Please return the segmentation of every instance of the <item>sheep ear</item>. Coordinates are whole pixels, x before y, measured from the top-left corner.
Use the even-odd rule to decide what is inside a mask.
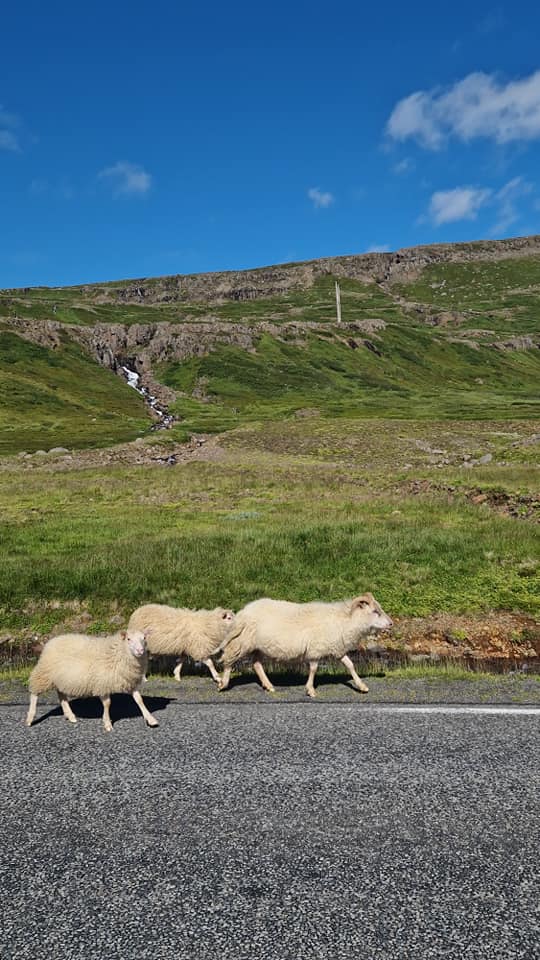
[[[120,634],[121,639],[124,640],[126,639],[127,635],[127,631],[121,631]]]
[[[370,607],[373,601],[373,597],[371,593],[367,593],[357,597],[352,601],[351,608],[352,611],[362,608]]]

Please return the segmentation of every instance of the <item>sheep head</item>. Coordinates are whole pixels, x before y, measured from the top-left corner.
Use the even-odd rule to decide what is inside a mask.
[[[127,646],[134,657],[141,658],[146,654],[147,648],[145,635],[142,631],[136,630],[131,630],[123,632],[123,639],[127,640]]]
[[[228,629],[235,620],[235,613],[231,610],[219,607],[215,611],[219,620],[221,621],[223,628]]]
[[[353,599],[351,603],[350,613],[351,617],[362,622],[365,632],[390,629],[393,624],[391,618],[387,615],[371,593],[368,592]]]

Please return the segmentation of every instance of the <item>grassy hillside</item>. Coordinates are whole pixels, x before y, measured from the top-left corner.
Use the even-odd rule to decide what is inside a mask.
[[[0,292],[0,454],[63,446],[74,448],[106,446],[148,432],[149,418],[139,395],[83,352],[66,333],[60,347],[51,350],[21,339],[5,318],[19,317],[81,325],[201,321],[248,325],[235,336],[246,348],[219,340],[206,355],[174,360],[175,340],[160,340],[160,355],[171,359],[152,368],[153,377],[176,392],[177,427],[152,436],[156,445],[143,465],[145,442],[124,453],[131,461],[105,463],[97,454],[82,454],[67,463],[34,457],[0,464],[2,575],[0,579],[0,640],[14,630],[26,638],[59,626],[96,631],[114,629],[143,599],[207,607],[218,603],[237,607],[263,593],[295,599],[335,598],[370,588],[392,614],[419,618],[438,611],[456,617],[502,610],[517,615],[538,613],[538,481],[540,352],[533,346],[540,332],[540,256],[511,260],[431,264],[410,283],[340,278],[344,324],[335,324],[334,277],[329,274],[280,296],[191,302],[177,298],[155,303],[131,303],[122,298],[122,284],[109,300],[106,288]],[[177,446],[193,432],[222,433],[194,453]],[[525,639],[526,625],[506,627],[508,645]],[[508,339],[525,336],[524,349],[508,349]],[[186,342],[198,349],[197,332],[186,333]],[[167,293],[167,282],[146,286]],[[151,330],[139,339],[144,352]],[[172,450],[177,466],[165,465]],[[112,330],[109,343],[123,342]],[[138,350],[129,340],[129,357]]]
[[[288,320],[331,322],[335,319],[335,279],[330,276],[323,276],[316,279],[312,286],[280,296],[224,302],[187,301],[151,303],[97,302],[85,291],[75,287],[52,290],[45,288],[32,288],[22,291],[0,292],[0,318],[15,315],[27,318],[46,319],[68,324],[93,325],[100,323],[153,323],[163,321],[178,323],[210,317],[231,322],[255,322],[259,320],[271,320],[277,323]],[[349,319],[360,319],[372,317],[397,318],[402,317],[402,311],[391,296],[375,283],[363,283],[342,278],[341,285],[343,309]]]
[[[411,283],[394,285],[394,291],[409,300],[421,302],[437,310],[457,310],[464,313],[463,323],[465,327],[485,326],[491,330],[513,333],[540,332],[540,256],[532,256],[525,258],[462,264],[451,263],[433,264],[424,269],[419,279]]]
[[[262,335],[254,354],[235,347],[221,346],[206,356],[157,367],[155,376],[182,394],[174,407],[184,430],[219,431],[246,421],[283,419],[301,408],[314,408],[330,416],[380,416],[428,419],[453,418],[469,419],[535,417],[540,410],[538,383],[540,368],[536,351],[502,351],[486,346],[476,347],[435,336],[428,327],[393,323],[376,333],[367,335],[367,345],[362,336],[343,333],[334,327],[324,335],[309,332],[300,344]]]
[[[8,624],[32,598],[38,621],[43,601],[85,599],[108,607],[116,600],[124,611],[145,599],[201,605],[227,603],[237,607],[260,594],[287,595],[294,599],[346,595],[360,588],[374,590],[395,614],[423,615],[432,610],[477,611],[499,608],[538,611],[537,531],[532,523],[495,512],[486,499],[477,505],[466,498],[467,489],[512,493],[516,500],[535,485],[533,427],[526,422],[475,424],[366,420],[312,420],[241,429],[224,440],[218,462],[193,462],[173,469],[162,466],[110,467],[59,473],[47,465],[26,473],[24,485],[17,470],[0,473],[5,553],[0,589],[0,616]],[[492,451],[494,463],[471,472],[461,470],[462,452],[477,453]],[[47,615],[62,618],[61,605]],[[508,461],[505,467],[494,466],[498,459]]]
[[[0,328],[0,454],[64,446],[71,448],[101,446],[129,440],[146,431],[150,422],[141,398],[115,375],[95,363],[68,340],[61,349],[52,350],[36,345]]]
[[[481,249],[485,261],[431,263],[411,282],[391,278],[383,283],[340,277],[344,324],[335,325],[334,276],[306,272],[303,290],[296,286],[280,296],[264,297],[264,284],[254,299],[242,285],[242,274],[235,275],[238,289],[220,300],[210,278],[196,289],[204,291],[208,281],[208,300],[187,301],[181,277],[81,287],[24,289],[0,292],[0,318],[17,317],[79,325],[206,321],[253,325],[265,320],[275,329],[255,336],[255,351],[221,343],[206,356],[170,362],[154,368],[154,376],[178,393],[173,409],[181,421],[175,437],[186,438],[192,432],[220,432],[248,422],[284,420],[304,408],[316,408],[323,416],[484,419],[538,416],[540,355],[533,343],[540,333],[540,255],[492,260],[490,244]],[[135,436],[144,428],[145,412],[138,396],[84,355],[68,339],[61,351],[46,351],[4,332],[1,355],[0,422],[3,426],[0,453],[62,444],[77,447],[109,444]],[[125,302],[140,286],[144,286],[144,303]],[[530,338],[516,345],[527,349],[500,349],[514,337]],[[327,324],[326,329],[306,329],[305,323]],[[285,322],[299,325],[279,333]],[[164,302],[152,302],[152,297],[168,297]],[[361,329],[354,325],[377,320]],[[285,268],[275,268],[281,277]]]

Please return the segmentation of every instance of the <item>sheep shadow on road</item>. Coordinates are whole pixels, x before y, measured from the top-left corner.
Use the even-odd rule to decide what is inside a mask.
[[[269,669],[268,676],[277,691],[281,688],[301,688],[305,686],[307,679],[307,672],[297,672],[293,670],[285,672],[273,672]],[[321,674],[316,676],[315,683],[316,689],[327,687],[339,686],[354,690],[355,689],[347,672],[339,673],[326,673],[321,671]],[[254,674],[246,672],[232,677],[227,691],[251,686],[263,690]],[[384,669],[374,673],[366,674],[360,671],[361,677],[368,683],[372,679],[386,676]]]
[[[110,713],[113,726],[117,721],[134,718],[143,719],[139,710],[132,697],[127,694],[113,694],[112,699]],[[71,699],[70,704],[78,720],[93,719],[101,719],[103,712],[103,708],[99,698]],[[149,711],[153,714],[166,709],[169,703],[173,702],[173,698],[160,696],[144,696],[144,701]],[[34,727],[47,720],[54,717],[62,717],[62,711],[59,705],[53,707],[41,716],[36,717],[32,725]]]

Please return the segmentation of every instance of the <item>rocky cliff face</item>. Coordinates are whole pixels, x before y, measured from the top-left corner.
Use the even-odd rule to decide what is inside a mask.
[[[501,241],[485,241],[461,244],[441,244],[405,249],[392,253],[377,253],[330,258],[251,270],[155,278],[146,280],[88,285],[71,289],[85,303],[156,304],[170,302],[202,302],[210,306],[206,316],[198,320],[175,323],[164,321],[126,325],[119,323],[99,323],[87,326],[16,316],[17,303],[24,291],[8,292],[2,299],[5,308],[12,295],[14,316],[2,318],[2,322],[23,337],[48,348],[56,349],[68,338],[78,344],[101,364],[125,377],[124,367],[138,374],[141,385],[167,406],[174,398],[174,393],[154,380],[153,371],[156,364],[182,360],[205,355],[221,344],[254,351],[263,332],[301,344],[307,330],[325,329],[326,334],[333,325],[291,320],[277,325],[270,320],[250,324],[217,319],[211,305],[233,300],[265,299],[310,288],[319,277],[326,275],[349,278],[364,283],[378,283],[387,291],[405,316],[411,315],[434,327],[459,327],[464,319],[458,312],[434,313],[429,304],[414,303],[394,287],[395,283],[415,279],[428,264],[447,262],[493,261],[540,254],[540,235]],[[354,337],[355,346],[363,343],[361,333],[370,333],[385,321],[366,319],[332,329],[335,336]],[[537,344],[536,337],[518,335],[498,341],[487,341],[482,330],[483,344],[505,349],[532,349]],[[474,331],[468,330],[471,346],[475,346]],[[53,302],[49,296],[44,302]]]
[[[177,324],[162,322],[147,324],[97,324],[93,327],[66,324],[56,321],[13,317],[2,320],[3,324],[25,339],[50,349],[58,349],[68,339],[78,344],[100,364],[123,376],[125,367],[139,374],[141,385],[167,406],[175,399],[176,393],[154,379],[153,370],[156,364],[183,360],[206,355],[220,345],[232,345],[253,352],[261,336],[265,333],[299,344],[303,342],[308,330],[324,330],[327,334],[330,324],[296,321],[278,325],[264,321],[254,324],[229,323],[225,321],[207,321]],[[355,346],[365,342],[362,335],[384,328],[384,320],[370,319],[342,325],[339,335],[346,339],[355,336]]]
[[[386,285],[415,279],[426,266],[434,263],[451,262],[492,261],[540,254],[540,235],[497,241],[483,241],[453,244],[436,244],[403,249],[393,253],[373,253],[327,258],[299,263],[265,267],[251,270],[179,275],[102,284],[90,284],[74,288],[84,300],[95,303],[127,303],[131,304],[186,303],[220,304],[225,302],[270,298],[310,288],[318,277],[331,274],[337,277],[349,278],[368,283],[376,282]]]
[[[206,321],[177,324],[162,322],[147,324],[97,324],[93,326],[70,325],[52,320],[42,320],[14,317],[4,319],[2,323],[24,338],[51,349],[58,349],[67,337],[81,346],[101,364],[115,371],[123,364],[141,374],[148,373],[154,364],[183,360],[207,354],[218,345],[233,345],[249,351],[254,350],[259,339],[265,333],[301,344],[308,330],[328,331],[332,324],[301,321],[292,321],[278,325],[264,320],[254,324],[230,323],[226,321]],[[343,337],[353,333],[371,333],[386,326],[383,320],[368,319],[342,325]]]

